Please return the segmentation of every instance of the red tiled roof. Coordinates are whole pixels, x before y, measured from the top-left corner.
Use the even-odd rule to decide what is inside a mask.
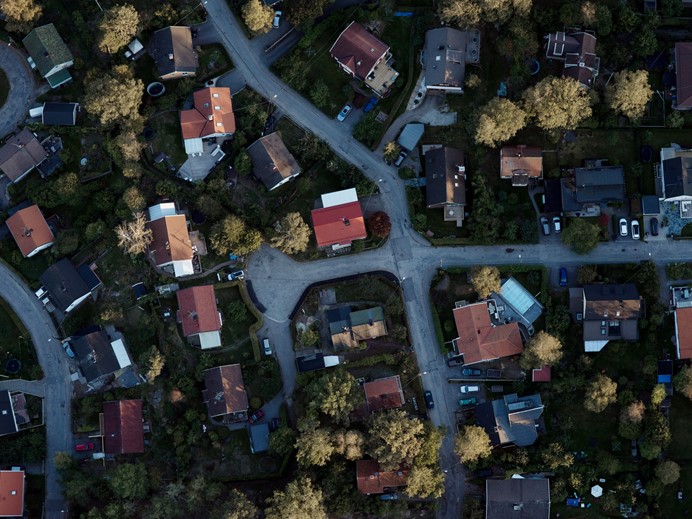
[[[180,112],[180,120],[183,139],[190,139],[201,138],[216,134],[234,133],[236,129],[235,120],[233,112],[231,92],[229,88],[223,87],[211,87],[197,91],[193,94],[194,108]]]
[[[678,344],[679,358],[681,359],[692,359],[692,308],[677,308],[675,312],[676,336]]]
[[[389,46],[382,42],[358,23],[352,22],[340,35],[330,50],[330,55],[340,63],[351,71],[360,79],[364,79],[369,73],[378,61],[385,55],[389,48]]]
[[[0,517],[22,517],[24,510],[24,486],[25,480],[24,475],[24,471],[18,471],[0,470]]]
[[[514,322],[502,325],[492,326],[486,302],[481,302],[475,304],[467,305],[453,310],[458,335],[457,344],[458,353],[463,354],[465,364],[471,364],[483,361],[515,355],[524,351],[518,324]]]
[[[25,258],[36,249],[54,241],[54,236],[39,208],[37,205],[32,205],[17,212],[7,219],[6,223],[10,231],[21,251]]]
[[[401,407],[404,403],[404,398],[399,375],[376,380],[363,384],[367,405],[370,411],[373,412]]]
[[[180,261],[191,260],[194,256],[185,215],[170,215],[147,223],[147,227],[152,230],[152,240],[148,247],[150,256],[156,266],[164,265],[174,261]]]
[[[692,42],[679,42],[675,44],[676,85],[677,107],[692,108]]]
[[[184,337],[206,332],[217,331],[221,330],[221,322],[218,310],[213,286],[209,285],[192,287],[178,291],[177,296],[179,308],[179,320],[182,324],[183,330]]]
[[[527,175],[531,178],[542,178],[543,170],[542,152],[541,147],[521,145],[516,146],[504,146],[501,150],[501,178],[512,178],[513,175],[522,173]]]
[[[325,208],[316,209],[312,211],[312,217],[314,229],[318,247],[324,247],[336,244],[343,245],[348,245],[354,240],[367,238],[363,214],[360,202],[357,201]]]
[[[104,428],[104,453],[111,454],[144,453],[144,444],[142,418],[142,400],[122,400],[103,402]]]
[[[395,488],[405,486],[409,473],[409,469],[402,469],[395,471],[381,471],[378,462],[374,460],[359,460],[356,462],[357,482],[358,490],[363,494],[383,494],[386,488]]]
[[[551,382],[551,366],[546,365],[541,368],[532,370],[532,382]]]

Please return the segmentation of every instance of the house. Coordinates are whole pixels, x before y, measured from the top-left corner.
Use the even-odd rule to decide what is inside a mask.
[[[513,477],[505,480],[493,479],[486,479],[486,519],[550,519],[550,484],[548,479],[530,479],[519,477]]]
[[[259,424],[253,424],[248,427],[251,452],[254,454],[265,452],[269,450],[269,434],[270,432],[268,423],[263,423]]]
[[[357,487],[360,492],[365,495],[382,494],[389,490],[394,490],[406,486],[410,470],[403,467],[397,470],[389,471],[381,470],[379,464],[376,460],[356,460],[356,471]]]
[[[502,179],[511,179],[512,185],[520,187],[527,186],[531,179],[539,179],[543,178],[543,168],[542,151],[540,147],[523,145],[517,145],[515,146],[503,146],[501,149],[501,162],[500,175]]]
[[[203,151],[203,139],[231,136],[236,131],[236,127],[230,88],[224,87],[208,87],[193,93],[193,108],[180,111],[180,121],[183,139],[186,153],[190,155],[201,155]]]
[[[546,36],[546,58],[564,61],[563,77],[570,77],[576,80],[584,87],[588,89],[592,88],[595,79],[599,74],[600,58],[595,54],[596,38],[593,34],[579,30],[569,32],[557,31]]]
[[[517,355],[524,351],[519,325],[516,321],[506,323],[496,316],[497,304],[493,299],[472,304],[457,307],[453,311],[458,337],[453,342],[453,347],[458,354],[463,355],[463,360],[465,365]]]
[[[332,58],[336,60],[342,70],[351,76],[363,82],[380,97],[386,94],[400,74],[389,65],[392,59],[389,46],[381,41],[361,25],[352,21],[348,26],[339,36],[329,51]]]
[[[155,31],[149,44],[148,51],[155,63],[159,79],[164,80],[177,79],[196,76],[198,65],[198,57],[193,47],[192,40],[192,32],[190,27],[182,26],[171,26]]]
[[[279,132],[275,132],[262,137],[249,146],[246,150],[252,162],[253,173],[256,178],[262,181],[266,188],[271,191],[287,182],[301,173],[301,169],[299,165],[284,143]]]
[[[77,114],[80,109],[79,103],[69,102],[47,102],[43,104],[42,115],[42,122],[44,125],[61,126],[75,126],[76,124]]]
[[[367,237],[362,209],[355,188],[321,195],[321,207],[311,211],[316,241],[319,248],[328,249],[330,253],[348,252],[354,240],[363,239]]]
[[[601,166],[591,167],[575,168],[572,177],[561,179],[561,188],[562,206],[564,213],[570,216],[598,216],[601,212],[601,206],[610,202],[625,202],[625,181],[624,170],[622,166]]]
[[[516,393],[506,395],[501,399],[484,402],[476,406],[476,416],[478,424],[483,427],[490,438],[493,447],[507,447],[511,446],[524,447],[533,445],[537,439],[542,425],[539,421],[544,409],[541,398],[539,394],[519,397]]]
[[[145,225],[152,231],[152,240],[148,246],[148,256],[153,265],[177,278],[194,274],[193,258],[195,253],[190,237],[186,216],[178,213],[173,202],[164,202],[148,208],[149,222]]]
[[[465,214],[466,198],[466,182],[465,155],[463,151],[455,148],[447,147],[426,150],[424,157],[426,181],[426,208],[442,208],[444,216],[444,221],[456,222],[457,228],[462,226]]]
[[[0,171],[6,175],[10,182],[17,182],[24,178],[31,171],[47,159],[48,153],[41,144],[33,133],[26,128],[18,134],[7,139],[5,143],[0,149]]]
[[[403,391],[401,384],[400,377],[396,375],[364,383],[363,387],[365,394],[366,403],[369,411],[374,412],[402,407],[405,402]]]
[[[675,91],[672,95],[672,105],[673,109],[685,111],[692,109],[692,42],[679,42],[675,44],[674,53],[674,60],[676,79]]]
[[[99,327],[90,327],[80,335],[72,337],[70,344],[74,353],[79,370],[88,383],[102,379],[115,373],[117,379],[118,372],[133,365],[122,338],[111,338],[105,330]]]
[[[658,167],[658,175],[660,182],[657,188],[657,193],[660,199],[665,202],[678,202],[681,218],[692,218],[692,149],[683,149],[672,143],[670,147],[662,148],[660,154],[660,163]]]
[[[202,394],[203,401],[207,406],[210,417],[228,416],[233,421],[238,421],[246,419],[249,406],[240,364],[233,364],[211,368],[204,371],[205,388]]]
[[[570,288],[569,292],[570,302],[570,313],[574,320],[583,324],[583,336],[584,348],[586,352],[594,352],[601,351],[606,344],[611,340],[635,341],[639,339],[638,319],[644,316],[645,305],[644,299],[639,295],[635,284],[604,284],[588,285],[581,288]]]
[[[427,91],[447,93],[463,93],[466,64],[471,63],[478,63],[480,58],[480,30],[461,31],[450,27],[442,27],[430,30],[425,33],[425,47],[422,55],[424,68],[424,83]]]
[[[125,454],[136,454],[144,452],[144,437],[142,405],[142,399],[109,401],[103,403],[103,412],[100,417],[101,431],[104,441],[104,453],[108,455]]]
[[[176,293],[179,307],[177,318],[178,322],[182,324],[183,334],[191,345],[204,349],[221,347],[221,337],[222,317],[218,310],[213,286],[209,285],[196,286],[180,290]]]
[[[32,257],[40,251],[50,247],[53,243],[55,238],[41,211],[37,205],[32,205],[16,212],[5,221],[22,254],[25,258]]]
[[[25,474],[23,470],[16,467],[11,470],[0,470],[0,517],[13,517],[17,518],[24,517]]]
[[[30,57],[30,63],[32,67],[37,69],[41,76],[47,80],[52,89],[71,81],[71,75],[67,69],[73,65],[73,57],[69,49],[58,33],[55,25],[51,23],[33,29],[22,41]]]
[[[516,321],[524,334],[533,335],[534,331],[532,324],[542,315],[544,308],[537,298],[532,294],[512,276],[501,281],[501,290],[497,293],[493,292],[490,298],[496,301],[497,305],[495,309],[499,319],[505,322]]]
[[[674,314],[676,352],[678,360],[683,360],[692,359],[692,292],[689,287],[676,287],[672,289]]]
[[[363,341],[380,337],[387,335],[387,329],[384,314],[384,310],[379,306],[355,312],[351,312],[350,306],[342,306],[333,309],[327,310],[327,319],[329,323],[330,332],[332,343],[336,349],[344,349],[355,348]]]
[[[39,278],[43,288],[36,292],[37,297],[52,311],[56,309],[65,314],[73,310],[94,293],[94,292],[102,283],[87,263],[75,268],[69,260],[65,258],[48,267]]]
[[[12,396],[8,390],[0,390],[0,437],[6,435],[13,434],[19,431],[19,428],[15,414]]]
[[[340,357],[336,355],[324,355],[321,353],[315,353],[313,354],[296,357],[296,365],[299,373],[305,373],[320,370],[339,365],[341,361]]]

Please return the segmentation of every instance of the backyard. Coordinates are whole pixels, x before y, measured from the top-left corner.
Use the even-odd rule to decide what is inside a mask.
[[[38,363],[35,350],[29,334],[17,316],[5,301],[0,299],[0,347],[0,357],[2,364],[0,368],[3,377],[35,380],[43,377],[43,371]],[[7,365],[10,359],[18,360],[20,365]]]

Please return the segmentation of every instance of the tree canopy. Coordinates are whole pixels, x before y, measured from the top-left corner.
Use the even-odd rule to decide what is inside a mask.
[[[270,240],[271,245],[286,254],[294,254],[299,252],[303,252],[307,249],[312,231],[298,212],[291,212],[286,215],[275,223],[274,230],[275,233]]]
[[[265,33],[272,29],[273,21],[275,15],[274,10],[266,5],[260,0],[247,0],[241,10],[242,17],[249,30],[256,33]]]
[[[42,6],[34,0],[0,0],[0,10],[5,16],[7,22],[6,29],[11,32],[19,32],[26,33],[30,32],[36,22],[42,13]]]
[[[614,75],[613,79],[606,88],[606,102],[611,109],[622,114],[631,119],[638,119],[644,114],[647,104],[653,95],[653,91],[649,83],[648,72],[644,70],[629,71],[625,70]]]
[[[500,272],[496,267],[486,266],[480,266],[472,269],[470,273],[470,279],[474,290],[478,295],[479,298],[484,299],[490,296],[491,292],[499,292],[501,287]]]
[[[585,89],[573,78],[549,76],[523,93],[524,109],[535,121],[538,126],[546,130],[571,130],[576,128],[581,121],[591,116],[592,112],[589,98]]]
[[[302,467],[318,466],[324,466],[329,460],[334,452],[335,448],[332,439],[332,431],[326,428],[318,427],[318,421],[307,418],[303,418],[298,425],[299,433],[295,443],[295,448],[297,449],[296,458],[298,462]]]
[[[600,229],[598,225],[590,222],[583,218],[573,218],[570,222],[563,230],[561,234],[561,239],[564,244],[570,246],[573,251],[578,254],[586,254],[592,250],[597,246],[599,241]]]
[[[668,460],[660,463],[656,466],[655,473],[658,479],[665,485],[670,485],[674,483],[679,480],[680,474],[680,466],[672,460]]]
[[[133,77],[132,73],[126,65],[119,65],[114,67],[111,73],[92,73],[88,75],[85,88],[84,105],[86,111],[96,116],[102,125],[107,126],[117,123],[121,123],[139,119],[139,110],[142,100],[144,88],[142,81]]]
[[[407,481],[407,485],[404,491],[409,497],[416,497],[424,499],[436,499],[442,496],[444,492],[444,474],[439,467],[422,466],[414,465],[409,474]]]
[[[560,361],[563,355],[562,346],[561,342],[555,337],[544,331],[540,331],[532,337],[531,337],[526,346],[520,360],[521,368],[526,369],[542,368],[545,365],[552,365]]]
[[[148,246],[151,242],[153,238],[151,229],[146,227],[146,218],[143,212],[133,214],[133,220],[121,223],[115,229],[119,247],[127,253],[133,255],[141,254],[145,252]]]
[[[255,519],[258,515],[258,508],[248,499],[246,495],[236,489],[230,489],[227,494],[222,504],[214,509],[211,514],[211,519]]]
[[[125,500],[135,500],[142,499],[148,495],[149,485],[149,477],[146,468],[143,464],[139,463],[134,464],[130,463],[118,464],[109,477],[109,485],[116,496]]]
[[[323,493],[319,488],[315,487],[310,479],[305,477],[302,477],[289,483],[283,491],[275,491],[270,499],[268,499],[269,505],[265,512],[266,519],[327,519],[327,516],[323,500]]]
[[[674,378],[674,385],[675,389],[685,396],[688,399],[692,400],[692,366],[686,364]]]
[[[497,23],[501,24],[507,22],[512,16],[523,17],[530,13],[532,5],[532,0],[445,0],[440,3],[439,15],[445,22],[458,24],[462,27],[469,27],[479,24],[481,21],[491,23]]]
[[[122,47],[128,44],[138,32],[140,23],[139,15],[136,9],[131,4],[120,4],[112,7],[104,11],[103,16],[99,24],[99,28],[100,34],[98,44],[99,49],[110,54],[114,54]]]
[[[599,413],[605,410],[608,406],[616,401],[617,397],[617,383],[605,375],[599,373],[592,381],[586,389],[585,396],[584,407],[588,410],[595,413]]]
[[[505,98],[495,97],[479,110],[475,136],[476,143],[488,146],[494,148],[515,136],[518,131],[525,127],[526,121],[526,112],[513,102]]]
[[[292,24],[299,27],[307,27],[317,18],[322,15],[325,7],[334,1],[332,0],[292,0],[286,7],[286,19]]]
[[[338,423],[349,424],[349,414],[363,401],[362,392],[353,376],[347,371],[343,369],[337,369],[328,372],[312,381],[306,388],[306,393],[309,399],[309,406],[333,419]]]
[[[404,411],[397,409],[377,413],[371,417],[369,427],[369,437],[368,453],[378,461],[383,470],[395,470],[402,464],[411,464],[420,451],[422,445],[424,428],[423,423],[416,418],[409,418]]]
[[[476,425],[466,425],[461,432],[458,433],[455,438],[455,452],[459,457],[462,463],[473,463],[490,455],[492,451],[492,446],[490,438],[483,427]]]
[[[233,215],[228,215],[222,220],[216,223],[212,228],[210,236],[211,247],[220,255],[225,255],[232,252],[238,255],[246,255],[251,253],[258,249],[262,243],[262,236],[260,232],[247,226],[245,222],[240,217]]]
[[[388,236],[391,230],[391,224],[389,216],[384,211],[375,211],[367,220],[369,230],[375,237],[384,238]]]

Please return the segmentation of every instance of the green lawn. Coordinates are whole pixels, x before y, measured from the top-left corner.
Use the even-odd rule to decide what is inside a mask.
[[[7,77],[5,73],[0,69],[0,107],[2,107],[5,103],[9,94],[10,85]]]
[[[217,287],[215,291],[218,303],[218,307],[223,317],[222,340],[225,347],[231,347],[231,361],[236,362],[240,362],[252,358],[252,350],[250,344],[250,339],[248,333],[248,329],[256,320],[250,311],[245,305],[243,301],[239,290],[237,286],[224,286],[223,288]],[[245,312],[238,313],[237,308],[245,308]]]
[[[680,481],[666,487],[665,488],[663,495],[659,501],[660,511],[660,517],[669,518],[674,518],[689,517],[690,499],[692,499],[692,466],[688,465],[681,465]],[[679,490],[683,490],[683,501],[677,500],[677,494]]]
[[[148,120],[147,125],[155,130],[155,134],[152,143],[155,154],[162,151],[170,156],[173,163],[179,167],[187,160],[187,155],[184,150],[178,112],[177,110],[172,110],[157,114]]]
[[[13,378],[21,378],[31,380],[42,378],[42,371],[37,361],[36,353],[29,335],[21,322],[4,300],[0,299],[0,374]],[[11,358],[18,359],[21,363],[21,369],[18,374],[10,375],[5,370],[5,361]]]
[[[674,394],[670,414],[670,424],[672,436],[672,441],[667,451],[668,456],[672,459],[677,461],[681,460],[688,461],[692,460],[692,451],[689,449],[692,444],[692,402],[679,394]]]
[[[197,82],[204,82],[210,79],[220,76],[233,69],[233,64],[224,47],[220,44],[205,45],[201,47],[201,52],[199,55],[199,62],[198,75],[196,79]]]

